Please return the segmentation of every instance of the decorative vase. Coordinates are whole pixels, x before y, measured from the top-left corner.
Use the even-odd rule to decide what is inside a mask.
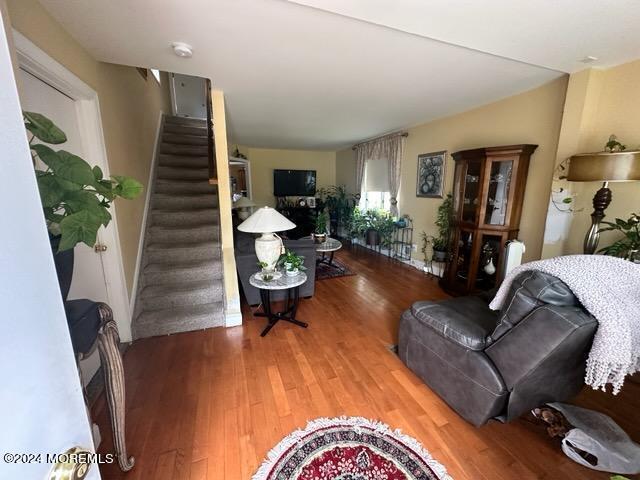
[[[376,246],[380,244],[380,235],[378,231],[374,229],[370,229],[366,231],[366,241],[367,245]]]
[[[490,258],[488,263],[485,265],[483,269],[485,273],[489,275],[493,275],[496,271],[496,269],[492,258]]]
[[[300,269],[296,268],[292,270],[287,269],[286,271],[286,275],[289,277],[294,277],[298,275],[299,274],[299,270]]]
[[[56,271],[63,300],[66,301],[70,288],[73,276],[74,262],[74,249],[66,250],[62,252],[58,252],[59,244],[61,239],[60,235],[55,236],[49,235]]]
[[[322,234],[312,233],[312,235],[311,235],[313,239],[316,244],[320,244],[325,242],[327,238],[327,234],[325,233]]]

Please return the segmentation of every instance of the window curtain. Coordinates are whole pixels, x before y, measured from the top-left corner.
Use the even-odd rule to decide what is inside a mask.
[[[399,192],[401,177],[401,163],[407,136],[401,133],[396,133],[356,145],[356,185],[357,191],[362,192],[366,169],[366,184],[364,188],[371,191],[390,191],[390,212],[393,217],[399,215],[397,196]],[[381,182],[385,183],[384,188],[380,186]]]

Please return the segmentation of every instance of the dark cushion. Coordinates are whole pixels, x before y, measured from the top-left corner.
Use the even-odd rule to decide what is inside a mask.
[[[101,322],[98,309],[98,303],[85,299],[65,301],[65,310],[73,347],[76,354],[79,353],[85,354],[90,351],[97,338],[99,331]]]
[[[428,326],[443,337],[448,339],[463,347],[473,350],[483,350],[490,342],[490,334],[494,331],[498,318],[496,314],[489,309],[487,303],[479,296],[468,296],[444,300],[436,303],[428,301],[422,301],[414,303],[411,308],[412,315],[423,324]]]
[[[556,277],[539,271],[532,270],[520,273],[513,281],[500,312],[500,318],[491,336],[494,341],[500,338],[533,311],[542,305],[565,306],[580,306],[579,302],[566,284]]]

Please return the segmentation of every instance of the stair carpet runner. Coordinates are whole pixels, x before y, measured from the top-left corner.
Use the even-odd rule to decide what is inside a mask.
[[[206,121],[166,116],[164,123],[149,208],[133,326],[135,338],[163,335],[224,325],[223,306],[223,289],[217,187],[209,184]]]

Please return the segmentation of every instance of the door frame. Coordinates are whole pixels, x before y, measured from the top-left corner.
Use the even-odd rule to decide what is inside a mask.
[[[98,164],[105,176],[109,178],[109,168],[103,132],[98,94],[92,88],[13,28],[14,46],[19,67],[30,73],[74,100],[78,117],[81,140],[84,153],[90,164]],[[117,225],[116,207],[114,204],[110,211],[113,219],[106,228],[101,228],[98,234],[101,241],[109,245],[109,249],[100,254],[105,277],[108,304],[112,308],[122,342],[132,341],[131,328],[131,313]]]

